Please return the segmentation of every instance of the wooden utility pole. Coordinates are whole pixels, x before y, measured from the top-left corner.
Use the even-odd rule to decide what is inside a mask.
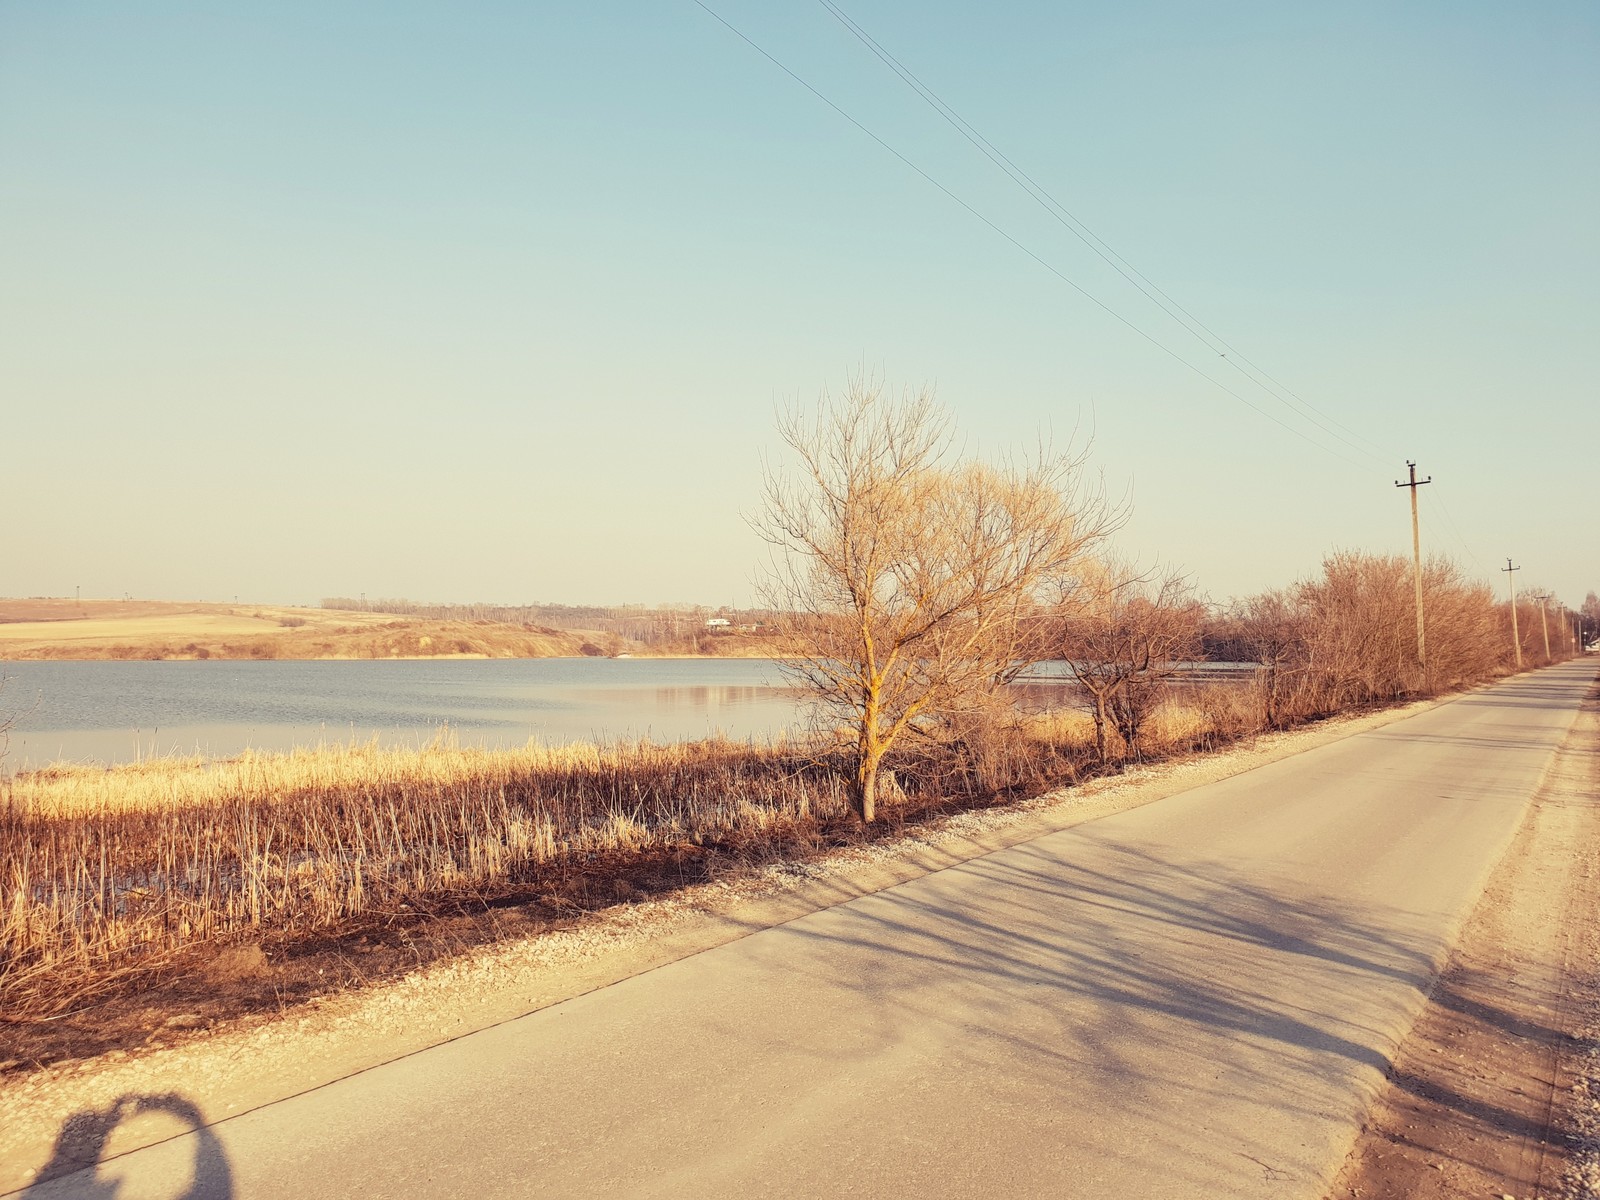
[[[1541,608],[1541,621],[1545,659],[1547,664],[1551,661],[1548,629],[1547,610],[1547,603],[1551,593],[1543,592],[1538,595]]]
[[[1518,627],[1516,600],[1516,592],[1513,573],[1522,568],[1512,565],[1512,559],[1507,557],[1507,566],[1501,570],[1508,575],[1508,583],[1510,590],[1512,628],[1516,667],[1520,670],[1522,666],[1522,657]]]
[[[1416,478],[1416,463],[1407,459],[1409,482],[1396,481],[1395,486],[1409,488],[1413,539],[1415,600],[1417,633],[1417,649],[1419,661],[1424,673],[1424,686],[1426,687],[1428,675],[1425,642],[1422,565],[1420,555],[1420,544],[1417,489],[1421,486],[1431,482],[1431,476],[1420,481]]]

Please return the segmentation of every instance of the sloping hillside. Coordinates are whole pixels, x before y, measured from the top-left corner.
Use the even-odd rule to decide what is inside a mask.
[[[0,600],[0,660],[189,659],[361,659],[407,657],[552,657],[602,653],[597,636],[581,631],[481,622],[424,620],[375,613],[308,608],[143,601]]]

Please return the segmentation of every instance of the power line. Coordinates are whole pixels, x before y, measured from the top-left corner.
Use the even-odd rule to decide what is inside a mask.
[[[1451,536],[1446,526],[1426,513],[1421,513],[1420,518],[1423,529],[1429,534],[1430,545],[1439,546],[1449,545],[1452,552],[1458,541]]]
[[[831,0],[818,1],[835,19],[982,154],[1026,192],[1058,222],[1159,308],[1257,387],[1294,413],[1359,452],[1377,461],[1387,461],[1371,451],[1383,451],[1383,447],[1312,404],[1255,364],[1125,259],[962,116]],[[1370,450],[1340,433],[1340,429],[1365,443]],[[1285,396],[1290,397],[1301,406],[1298,410]]]
[[[1451,513],[1441,490],[1435,482],[1436,491],[1433,495],[1436,505],[1452,531],[1455,540],[1466,550],[1468,555],[1486,577],[1490,577],[1490,571],[1482,561],[1478,558],[1468,542],[1462,535]]]
[[[1250,401],[1238,392],[1190,361],[1091,293],[930,174],[799,75],[701,0],[694,0],[696,5],[819,100],[927,182],[1021,252],[1113,318],[1191,371],[1253,411],[1327,454],[1358,468],[1362,465],[1333,447],[1321,442]]]
[[[1298,394],[1240,352],[1109,245],[845,13],[835,0],[819,0],[823,7],[945,120],[1085,245],[1190,334],[1293,415],[1372,461],[1383,461],[1381,445]],[[705,3],[695,0],[697,6],[799,85],[958,206],[1097,307],[1199,377],[1253,411],[1310,444],[1352,466],[1361,466],[1349,457],[1257,405],[1191,361],[1082,286],[929,173]],[[1437,488],[1434,496],[1452,537],[1485,575],[1490,574],[1460,530]]]

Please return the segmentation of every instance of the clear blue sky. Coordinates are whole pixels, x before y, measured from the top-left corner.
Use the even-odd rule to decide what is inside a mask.
[[[980,452],[1093,424],[1095,462],[1135,499],[1128,550],[1185,565],[1216,599],[1288,582],[1340,547],[1409,553],[1403,459],[1421,460],[1426,540],[1500,586],[1505,555],[1572,605],[1600,583],[1600,269],[1600,9],[1592,3],[964,4],[839,0],[846,12],[1109,244],[1253,362],[1354,432],[1370,458],[1301,420],[1164,315],[980,156],[819,4],[708,0],[712,8],[1021,244],[1149,335],[1301,433],[1260,416],[1085,298],[886,151],[694,4],[0,4],[0,595],[105,595],[302,602],[337,593],[463,601],[746,602],[761,547],[748,528],[777,403],[813,398],[861,363],[898,383],[932,385]]]

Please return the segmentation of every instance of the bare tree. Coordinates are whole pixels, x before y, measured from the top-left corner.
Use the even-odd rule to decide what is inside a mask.
[[[1204,612],[1186,577],[1171,569],[1154,578],[1139,574],[1123,562],[1104,563],[1091,593],[1063,615],[1059,625],[1059,656],[1065,661],[1094,721],[1097,753],[1102,762],[1110,760],[1109,733],[1115,730],[1130,757],[1139,757],[1142,727],[1163,696],[1169,679],[1200,653],[1200,634]]]
[[[1341,551],[1325,558],[1320,576],[1299,583],[1292,593],[1306,620],[1307,649],[1302,700],[1306,713],[1328,712],[1471,683],[1496,674],[1509,626],[1501,630],[1499,611],[1488,586],[1470,581],[1455,563],[1436,555],[1424,564],[1423,587],[1429,634],[1429,668],[1425,674],[1415,652],[1411,565],[1405,558]]]
[[[855,806],[863,821],[875,820],[880,768],[907,730],[927,730],[982,705],[1016,668],[1023,627],[1047,581],[1068,572],[1121,518],[1083,478],[1083,455],[1053,456],[1043,451],[1025,464],[953,461],[949,419],[926,391],[888,396],[880,382],[856,377],[840,400],[825,395],[812,415],[796,410],[779,419],[779,432],[799,462],[793,473],[767,471],[764,511],[751,522],[775,549],[765,589],[767,604],[778,612],[792,656],[783,666],[843,733]]]
[[[1325,557],[1321,576],[1297,584],[1296,598],[1306,609],[1309,622],[1308,668],[1314,695],[1309,702],[1316,711],[1335,712],[1350,707],[1394,699],[1422,689],[1424,677],[1416,654],[1411,562],[1400,557],[1340,551]],[[1439,624],[1430,619],[1430,629]]]
[[[1505,642],[1498,621],[1494,593],[1487,584],[1472,581],[1457,564],[1442,556],[1434,556],[1425,563],[1423,580],[1429,632],[1428,653],[1428,681],[1433,691],[1447,690],[1494,676]]]
[[[1283,728],[1299,715],[1295,702],[1307,664],[1309,624],[1307,610],[1290,591],[1273,590],[1250,597],[1235,605],[1231,617],[1241,651],[1262,668],[1255,676],[1254,684],[1261,707],[1261,721],[1264,728]]]

